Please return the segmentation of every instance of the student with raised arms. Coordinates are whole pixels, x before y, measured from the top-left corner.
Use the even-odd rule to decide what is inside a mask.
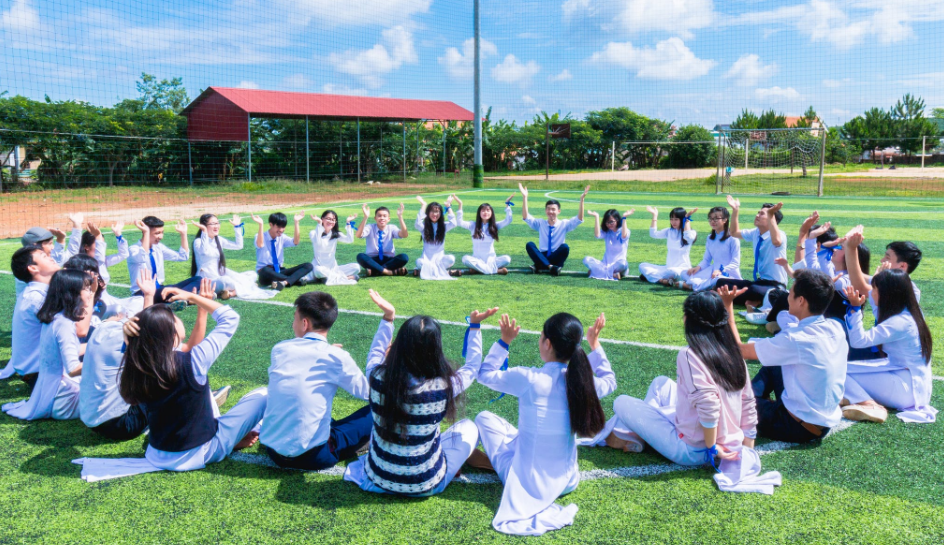
[[[278,211],[269,215],[268,222],[269,228],[265,229],[261,217],[255,215],[251,216],[258,226],[258,233],[255,240],[257,260],[256,267],[259,284],[280,291],[291,286],[304,286],[308,284],[307,275],[312,272],[312,266],[309,262],[292,267],[286,267],[284,263],[284,249],[298,246],[300,242],[300,221],[305,217],[304,213],[294,214],[294,232],[291,238],[284,234],[288,220],[285,214]]]
[[[662,230],[658,230],[658,209],[647,205],[647,210],[653,216],[649,232],[651,239],[666,239],[668,254],[665,266],[648,263],[639,263],[640,280],[672,286],[678,276],[691,268],[690,255],[692,246],[697,238],[697,232],[691,227],[691,216],[699,209],[695,208],[690,212],[680,207],[674,208],[670,213],[670,226]]]
[[[699,264],[682,273],[680,287],[696,291],[712,289],[721,278],[741,279],[740,266],[741,253],[740,246],[740,240],[730,235],[729,228],[730,215],[726,207],[719,206],[711,209],[708,214],[708,220],[712,230],[705,243],[705,250],[703,258]]]
[[[162,243],[165,226],[164,222],[155,216],[148,216],[140,220],[135,221],[135,225],[142,233],[141,240],[130,247],[127,263],[130,278],[132,295],[141,296],[140,290],[136,283],[142,269],[147,268],[157,285],[155,297],[155,302],[160,303],[166,302],[162,291],[169,287],[178,288],[183,291],[190,291],[199,288],[200,279],[197,275],[172,285],[165,285],[165,261],[186,261],[190,256],[189,243],[187,237],[187,227],[183,220],[178,221],[174,226],[180,238],[180,247],[178,251],[173,251]]]
[[[414,271],[414,275],[426,280],[450,280],[454,277],[461,276],[461,271],[451,268],[455,262],[455,256],[444,253],[445,234],[457,226],[456,217],[451,208],[451,204],[455,197],[451,196],[447,198],[444,210],[442,205],[436,202],[432,202],[427,205],[421,196],[417,196],[420,206],[415,225],[423,241],[423,252],[421,257],[416,260],[417,267]]]
[[[11,259],[11,269],[15,278],[26,287],[16,299],[13,315],[11,334],[12,350],[8,368],[20,377],[28,385],[28,392],[32,393],[40,369],[41,357],[41,337],[44,323],[39,320],[38,314],[46,299],[52,277],[60,268],[53,258],[39,245],[29,245],[16,250]]]
[[[497,255],[493,246],[499,239],[499,231],[512,223],[513,215],[512,209],[514,193],[505,201],[505,219],[496,222],[494,210],[490,204],[484,203],[479,206],[476,212],[476,219],[472,221],[463,221],[463,204],[459,197],[454,197],[459,207],[457,214],[457,222],[459,227],[471,231],[473,252],[471,256],[467,255],[462,257],[462,262],[469,267],[469,274],[478,273],[488,275],[504,275],[508,273],[507,267],[511,262],[511,257],[507,255]]]
[[[390,212],[388,208],[381,206],[376,209],[374,215],[375,224],[368,224],[370,209],[369,204],[363,204],[362,208],[364,216],[356,235],[360,239],[366,239],[366,252],[357,255],[357,261],[366,271],[368,276],[403,276],[407,274],[406,266],[409,261],[409,257],[406,253],[396,254],[393,239],[406,239],[409,234],[403,218],[404,204],[400,203],[397,212],[399,229],[390,224]]]
[[[259,274],[255,271],[237,272],[227,267],[224,250],[242,251],[244,244],[244,224],[238,215],[234,215],[229,221],[234,230],[234,240],[230,240],[220,235],[221,220],[215,215],[210,213],[201,215],[198,222],[192,222],[199,230],[193,241],[193,255],[191,265],[191,276],[200,276],[220,283],[219,299],[226,300],[232,297],[239,297],[243,299],[268,299],[277,295],[277,291],[261,289],[257,284]]]
[[[342,227],[339,223],[339,218],[336,212],[332,210],[326,210],[319,217],[312,214],[311,218],[319,225],[309,234],[313,249],[312,272],[308,277],[309,282],[322,278],[327,286],[338,285],[349,285],[356,284],[361,267],[357,262],[341,265],[337,263],[336,252],[338,243],[353,244],[355,235],[354,227],[357,216],[353,215],[346,218],[346,222],[343,226],[344,232],[341,232]]]
[[[741,230],[739,223],[740,200],[728,195],[727,200],[731,208],[730,235],[751,244],[754,257],[754,265],[751,279],[741,279],[723,278],[718,280],[716,287],[726,286],[741,292],[734,304],[742,305],[748,304],[754,307],[760,307],[767,292],[773,288],[787,289],[788,273],[776,263],[776,258],[786,258],[787,235],[778,227],[784,216],[780,211],[784,203],[771,204],[764,203],[755,216],[753,229]]]
[[[109,267],[117,265],[128,258],[130,254],[128,241],[123,237],[124,223],[118,222],[112,225],[112,230],[117,242],[118,254],[107,255],[107,244],[101,231],[93,222],[87,222],[87,231],[80,231],[84,221],[83,214],[73,214],[68,217],[73,224],[73,228],[65,254],[69,258],[74,255],[83,254],[95,258],[99,265],[98,274],[105,286],[101,290],[99,298],[103,308],[96,309],[96,314],[104,318],[119,314],[130,314],[141,310],[141,301],[139,297],[118,298],[107,292],[107,285],[110,281]]]
[[[522,215],[525,222],[530,228],[538,232],[539,240],[537,245],[533,242],[528,242],[525,249],[533,263],[531,269],[533,273],[548,271],[551,276],[558,276],[569,254],[569,247],[566,243],[566,234],[575,229],[584,221],[584,202],[590,186],[586,187],[580,197],[577,216],[563,220],[559,219],[561,208],[560,202],[554,199],[547,200],[545,207],[546,219],[535,218],[530,215],[528,209],[528,190],[520,183],[519,190],[522,195]]]
[[[596,238],[604,241],[605,250],[602,261],[589,256],[584,258],[583,263],[589,270],[589,278],[605,280],[620,280],[623,274],[628,270],[627,255],[630,234],[626,218],[634,213],[634,208],[621,215],[616,209],[609,209],[604,213],[602,221],[598,213],[591,211],[587,213],[595,218],[594,226]]]

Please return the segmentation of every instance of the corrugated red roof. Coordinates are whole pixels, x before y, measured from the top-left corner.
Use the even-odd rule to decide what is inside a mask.
[[[303,116],[334,119],[408,120],[441,120],[472,121],[474,117],[472,112],[449,101],[416,100],[339,95],[216,87],[210,87],[182,111],[181,115],[188,115],[210,96],[218,95],[248,114],[261,117],[289,118]]]

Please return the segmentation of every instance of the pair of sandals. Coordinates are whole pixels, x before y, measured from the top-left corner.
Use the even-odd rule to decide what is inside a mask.
[[[407,268],[402,267],[392,271],[393,276],[404,276],[408,274]],[[366,277],[379,276],[384,276],[379,274],[374,274],[371,269],[366,269]]]

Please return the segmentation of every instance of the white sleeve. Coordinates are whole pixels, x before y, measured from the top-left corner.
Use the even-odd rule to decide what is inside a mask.
[[[244,227],[235,227],[235,237],[233,241],[231,241],[223,237],[218,235],[221,245],[224,250],[236,250],[234,251],[242,250],[244,246]]]
[[[426,215],[424,211],[421,206],[421,208],[417,214],[417,218],[415,222],[415,228],[422,233],[425,226],[424,222]]]
[[[186,261],[189,257],[189,249],[185,248],[182,245],[177,252],[171,250],[165,245],[162,243],[158,244],[158,248],[161,252],[165,261],[170,261],[174,262],[181,261]]]
[[[502,393],[519,396],[526,392],[530,384],[530,370],[526,367],[516,367],[503,372],[501,368],[508,355],[508,350],[499,342],[494,343],[483,363],[478,378],[479,382],[489,388]]]
[[[471,387],[480,371],[482,363],[482,339],[480,327],[468,328],[468,343],[466,346],[466,363],[457,372],[453,384],[453,394],[457,396],[470,387]]]
[[[845,319],[848,327],[850,345],[854,348],[865,348],[876,346],[906,338],[909,334],[908,328],[902,323],[904,318],[900,315],[894,316],[866,331],[863,325],[862,310],[847,315]]]
[[[69,236],[68,245],[62,257],[62,263],[63,263],[72,257],[79,254],[82,235],[82,229],[74,228]]]
[[[458,226],[457,217],[450,207],[447,213],[446,218],[445,226],[446,232],[448,232]]]
[[[541,220],[529,215],[524,221],[530,228],[536,231],[540,231],[541,224]]]
[[[649,230],[650,237],[654,239],[668,239],[668,234],[671,229],[670,227],[659,230],[651,227]]]
[[[296,245],[293,238],[283,234],[281,237],[282,241],[283,249],[285,248],[289,248],[296,247]]]
[[[343,233],[339,235],[338,241],[340,242],[349,244],[354,242],[354,238],[355,232],[354,228],[349,224],[345,224],[345,228]]]
[[[599,398],[603,398],[616,390],[617,386],[616,376],[612,369],[609,361],[602,346],[588,355],[589,361],[594,373],[594,382],[596,391]]]
[[[370,347],[366,364],[365,374],[368,378],[374,369],[383,363],[387,350],[390,345],[393,336],[394,324],[385,320],[381,320]]]
[[[68,372],[72,373],[81,368],[82,364],[79,358],[79,341],[76,332],[75,323],[67,319],[56,320],[54,333],[59,347],[60,355],[63,364]]]
[[[572,231],[581,225],[583,222],[578,215],[566,220],[565,231],[568,232]]]
[[[340,371],[337,380],[337,385],[358,399],[365,400],[369,400],[369,383],[365,375],[360,369],[349,355],[346,354],[341,360]]]
[[[216,310],[211,317],[217,322],[212,332],[205,337],[203,341],[191,349],[190,353],[193,370],[196,381],[201,385],[206,384],[209,369],[229,343],[239,325],[240,317],[230,306],[225,306]]]
[[[108,256],[106,256],[105,261],[106,266],[109,267],[116,265],[128,258],[130,254],[129,249],[129,245],[126,239],[122,235],[122,239],[117,240],[117,245],[118,253]]]
[[[697,237],[697,233],[698,232],[693,229],[691,229],[687,231],[683,231],[683,235],[684,239],[690,243],[690,244],[694,242]]]
[[[730,247],[730,261],[722,266],[722,273],[734,273],[739,271],[741,258],[740,245],[740,240],[733,236],[728,239]]]
[[[496,228],[500,230],[506,227],[512,223],[513,219],[513,212],[512,207],[506,205],[505,212],[505,218],[496,224]]]
[[[457,220],[457,225],[462,228],[470,231],[474,231],[474,222],[470,221],[464,221],[464,211],[460,209],[456,214]]]

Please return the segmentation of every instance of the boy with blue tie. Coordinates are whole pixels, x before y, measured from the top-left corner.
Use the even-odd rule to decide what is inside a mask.
[[[406,266],[409,261],[409,257],[406,253],[396,254],[393,239],[404,239],[408,237],[407,227],[403,219],[404,206],[402,202],[397,211],[399,230],[390,224],[390,210],[386,207],[378,207],[374,214],[375,224],[368,224],[370,209],[366,203],[362,207],[364,217],[355,237],[366,239],[366,252],[357,255],[357,261],[367,272],[367,276],[402,276],[407,274]]]
[[[129,255],[127,263],[133,296],[142,296],[141,291],[137,283],[143,269],[147,268],[157,285],[154,303],[164,303],[163,290],[168,287],[178,288],[183,291],[190,292],[199,289],[201,281],[199,276],[192,277],[178,283],[169,286],[165,285],[165,261],[187,261],[189,257],[189,245],[187,237],[187,224],[182,220],[177,221],[175,228],[180,237],[180,249],[175,252],[162,243],[165,224],[161,219],[153,216],[147,216],[140,220],[135,221],[134,225],[142,232],[141,240],[129,247]],[[213,288],[218,292],[223,290],[222,283],[216,283]]]
[[[751,280],[727,279],[718,279],[717,288],[724,286],[736,290],[747,288],[734,300],[735,304],[742,305],[748,304],[754,307],[760,307],[768,291],[775,288],[786,290],[788,279],[787,271],[775,262],[779,258],[786,258],[787,235],[778,227],[783,218],[781,210],[783,203],[764,203],[755,216],[753,229],[741,230],[739,224],[739,200],[729,195],[727,201],[732,210],[729,229],[729,234],[750,244],[753,250],[754,264]]]
[[[256,267],[259,284],[279,291],[290,286],[304,286],[308,284],[306,276],[313,271],[312,264],[308,262],[289,268],[284,266],[284,248],[290,248],[298,246],[300,239],[300,222],[305,216],[304,212],[294,215],[294,233],[292,239],[284,234],[287,223],[287,216],[279,211],[270,215],[268,219],[269,229],[265,229],[261,217],[252,214],[252,219],[257,223],[259,230],[256,239],[257,262]]]
[[[530,216],[528,209],[528,190],[520,183],[519,188],[523,197],[522,213],[525,223],[539,234],[539,241],[537,245],[533,242],[527,242],[526,250],[533,263],[531,267],[532,272],[536,273],[547,270],[551,276],[558,276],[569,254],[569,247],[565,242],[567,233],[575,229],[583,222],[584,212],[584,201],[589,189],[588,185],[579,199],[578,215],[572,218],[564,220],[559,219],[561,208],[559,201],[552,199],[547,201],[545,207],[546,219],[540,219]]]

